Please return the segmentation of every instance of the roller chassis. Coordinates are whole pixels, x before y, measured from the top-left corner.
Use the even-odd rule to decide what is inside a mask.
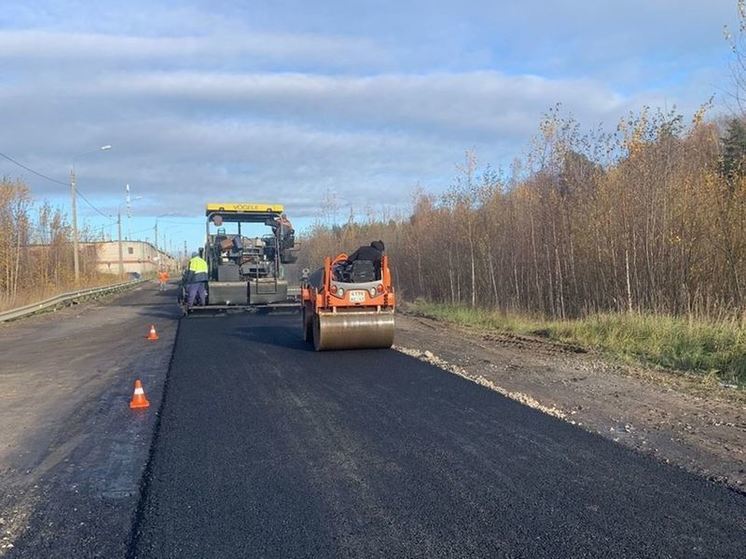
[[[340,349],[387,348],[393,345],[395,326],[395,298],[387,256],[383,257],[377,279],[373,281],[359,282],[340,281],[334,274],[335,265],[346,263],[347,255],[343,253],[332,259],[327,257],[322,268],[304,278],[301,290],[302,309],[302,328],[305,341],[311,343],[316,351]]]

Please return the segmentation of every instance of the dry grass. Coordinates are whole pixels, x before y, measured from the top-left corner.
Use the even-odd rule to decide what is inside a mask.
[[[0,312],[20,307],[50,298],[63,293],[73,291],[77,288],[82,289],[107,286],[117,283],[121,281],[118,276],[105,274],[99,274],[91,277],[81,278],[80,284],[76,287],[73,283],[66,284],[41,286],[28,290],[20,290],[12,300],[0,296]]]
[[[410,306],[413,311],[426,316],[459,324],[515,333],[539,336],[596,350],[627,362],[701,374],[704,380],[708,378],[714,383],[723,382],[746,386],[746,325],[737,320],[710,321],[661,315],[614,313],[597,314],[585,318],[561,321],[455,306],[418,301]]]

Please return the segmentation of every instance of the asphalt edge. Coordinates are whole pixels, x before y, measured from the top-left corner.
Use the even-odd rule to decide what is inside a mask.
[[[156,419],[153,428],[153,434],[149,448],[147,461],[140,480],[137,506],[132,516],[132,520],[126,548],[126,559],[134,559],[136,555],[136,550],[139,539],[139,533],[141,524],[150,492],[150,481],[152,477],[153,462],[155,450],[159,440],[161,423],[170,382],[173,363],[179,338],[179,334],[183,318],[182,316],[178,321],[173,345],[163,386],[161,397],[156,414]]]
[[[394,344],[392,350],[435,367],[440,370],[462,378],[524,406],[551,417],[615,445],[666,468],[672,468],[689,476],[693,476],[709,484],[723,488],[741,497],[746,497],[746,486],[738,486],[725,477],[716,475],[694,468],[690,468],[679,462],[654,454],[647,453],[638,448],[630,446],[606,436],[601,432],[573,420],[562,410],[551,405],[543,405],[529,395],[519,392],[511,392],[480,375],[474,376],[458,365],[444,359],[430,351],[404,347]]]

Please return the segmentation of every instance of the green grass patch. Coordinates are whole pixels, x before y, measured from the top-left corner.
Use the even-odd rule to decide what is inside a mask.
[[[554,340],[596,350],[631,363],[647,365],[717,377],[721,381],[746,387],[746,326],[737,322],[715,322],[662,315],[609,313],[593,315],[585,318],[561,321],[466,307],[417,301],[409,306],[413,312],[457,324],[519,334],[541,336]]]

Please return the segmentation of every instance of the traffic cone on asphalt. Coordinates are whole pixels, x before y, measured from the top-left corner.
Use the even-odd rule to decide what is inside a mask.
[[[147,337],[148,340],[154,341],[159,339],[159,337],[156,331],[155,325],[151,325],[149,333]]]
[[[138,378],[135,382],[135,386],[133,395],[130,404],[130,408],[133,409],[147,408],[150,404],[145,395],[143,387],[141,382]]]

